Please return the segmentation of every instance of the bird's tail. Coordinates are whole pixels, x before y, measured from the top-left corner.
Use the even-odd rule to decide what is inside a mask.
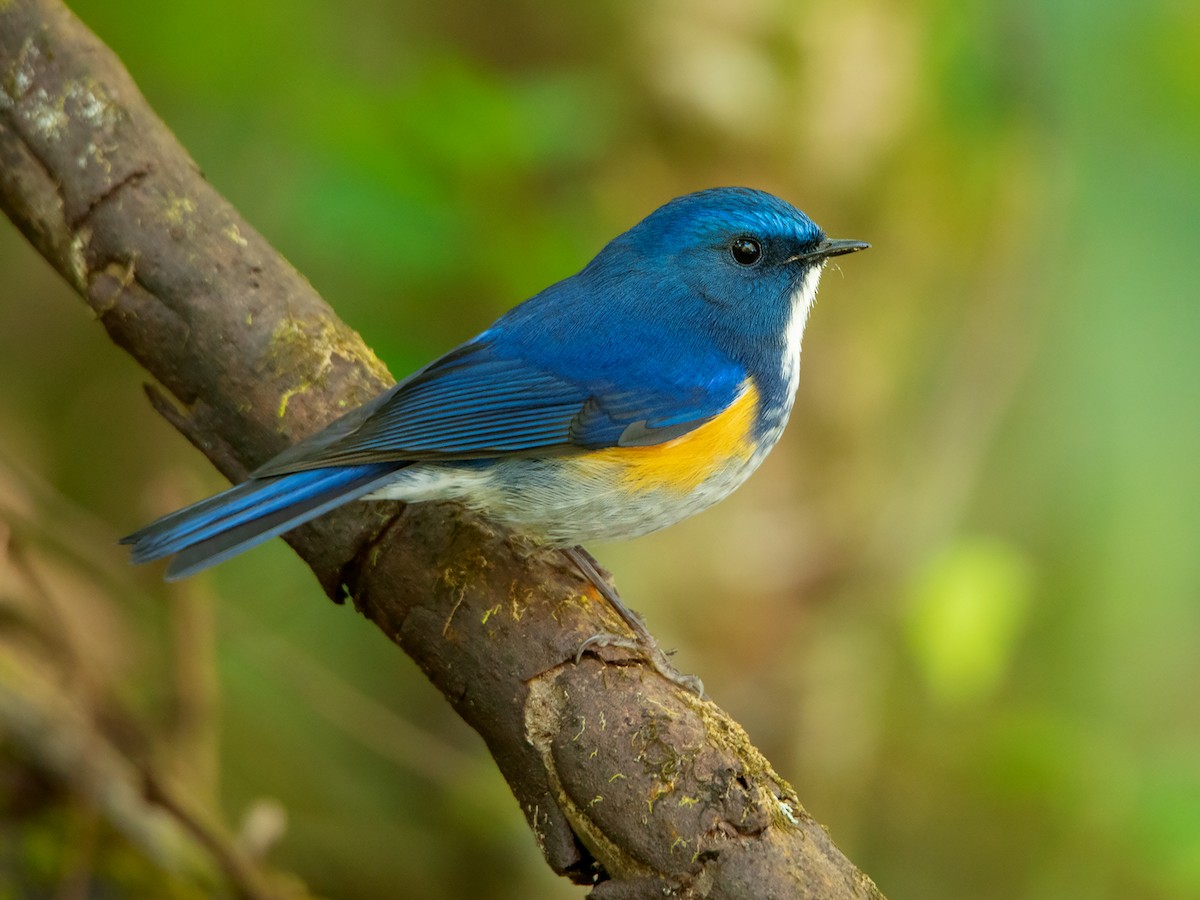
[[[165,573],[168,580],[178,580],[223,561],[345,503],[361,497],[384,485],[404,463],[382,463],[365,465],[330,467],[248,480],[221,493],[167,515],[119,541],[132,546],[132,562],[143,563],[177,554]]]

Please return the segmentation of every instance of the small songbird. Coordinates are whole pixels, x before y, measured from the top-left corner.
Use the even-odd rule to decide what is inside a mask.
[[[502,316],[490,328],[258,468],[244,483],[160,519],[124,539],[138,564],[174,555],[166,578],[184,578],[355,499],[454,500],[568,554],[641,636],[645,629],[610,590],[580,543],[645,535],[699,512],[727,496],[756,469],[783,432],[798,385],[802,336],[826,260],[870,246],[862,241],[829,239],[809,217],[776,196],[746,188],[718,188],[676,198],[609,243],[582,271],[547,288]]]

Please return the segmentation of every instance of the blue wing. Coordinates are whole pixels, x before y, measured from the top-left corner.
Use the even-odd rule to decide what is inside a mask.
[[[633,369],[625,365],[593,366],[573,375],[554,370],[543,360],[513,356],[511,349],[485,335],[451,352],[365,407],[275,458],[254,474],[264,476],[339,465],[487,458],[499,456],[568,454],[615,446],[636,446],[660,443],[682,435],[722,412],[736,397],[746,376],[742,370],[725,359],[718,368],[701,364],[687,367],[685,378],[665,379],[650,360]],[[648,368],[654,378],[639,377]]]

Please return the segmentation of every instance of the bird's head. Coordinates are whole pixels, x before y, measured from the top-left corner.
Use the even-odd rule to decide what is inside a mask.
[[[718,324],[728,324],[742,334],[780,333],[798,314],[805,317],[815,295],[820,272],[829,258],[869,247],[862,241],[831,239],[801,211],[770,193],[752,189],[732,187],[703,190],[668,202],[611,243],[596,260],[598,265],[615,264],[661,282],[673,281],[702,303],[696,313]]]

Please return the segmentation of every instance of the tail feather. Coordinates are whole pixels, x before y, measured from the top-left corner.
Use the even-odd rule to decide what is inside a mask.
[[[124,538],[120,543],[132,545],[131,559],[137,564],[178,554],[167,570],[167,579],[176,580],[212,566],[345,503],[361,497],[389,481],[402,464],[384,463],[317,469],[264,478],[253,478],[217,495],[170,514]]]

